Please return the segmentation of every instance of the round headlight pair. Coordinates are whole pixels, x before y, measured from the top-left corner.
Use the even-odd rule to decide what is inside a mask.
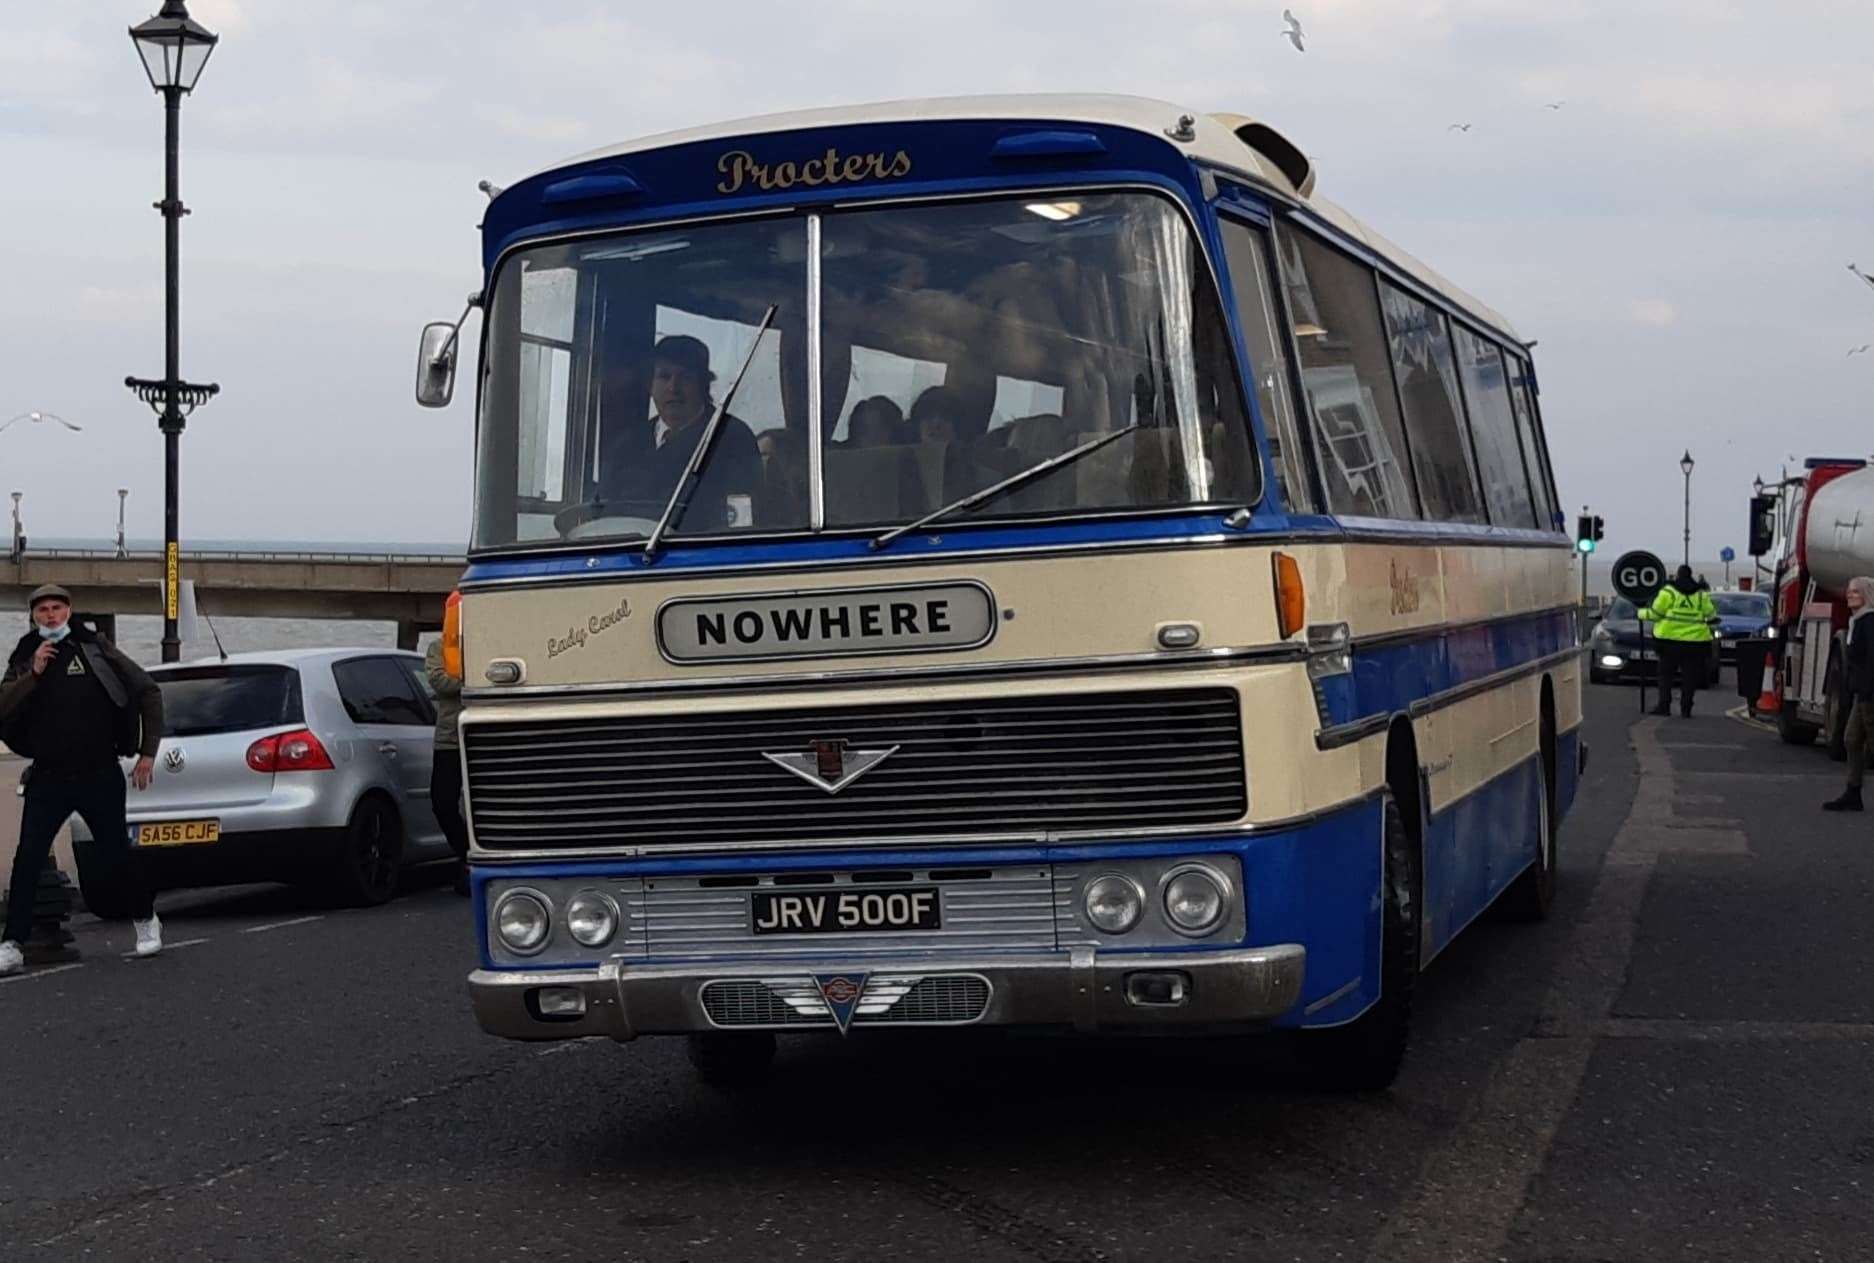
[[[1212,932],[1226,917],[1228,884],[1208,866],[1193,865],[1174,870],[1161,886],[1164,913],[1171,926],[1180,933],[1196,936]],[[1087,885],[1083,903],[1087,919],[1101,932],[1113,935],[1123,934],[1136,927],[1142,915],[1146,896],[1138,883],[1131,878],[1110,873],[1095,879]]]
[[[552,928],[552,912],[546,897],[534,891],[524,889],[507,892],[496,904],[493,920],[496,934],[504,946],[517,955],[531,955],[540,951],[547,943]],[[568,902],[565,914],[566,928],[576,942],[587,947],[601,947],[612,939],[620,923],[616,902],[608,895],[595,891],[581,891]]]

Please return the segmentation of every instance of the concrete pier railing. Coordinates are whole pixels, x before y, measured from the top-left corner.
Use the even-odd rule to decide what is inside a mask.
[[[397,623],[399,643],[414,647],[418,633],[440,627],[443,600],[456,584],[466,564],[460,556],[353,552],[183,551],[180,562],[181,578],[193,581],[198,607],[211,616],[354,619]],[[24,609],[27,593],[44,582],[71,587],[84,611],[122,615],[161,615],[164,560],[160,551],[133,551],[121,556],[108,549],[29,549],[18,561],[0,557],[0,609]]]

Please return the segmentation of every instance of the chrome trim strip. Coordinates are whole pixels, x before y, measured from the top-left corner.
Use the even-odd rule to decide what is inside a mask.
[[[822,361],[822,216],[816,211],[807,215],[807,275],[806,318],[807,398],[809,502],[809,529],[816,534],[825,528],[823,462],[823,447],[827,430],[822,421],[823,402]]]
[[[1585,653],[1586,647],[1576,645],[1414,701],[1402,712],[1416,719],[1493,689],[1562,664]],[[1367,738],[1386,729],[1399,712],[1383,712],[1353,721],[1323,728],[1316,735],[1316,747],[1324,751],[1339,748]]]
[[[1306,648],[1298,643],[1238,648],[1217,647],[1126,654],[921,667],[894,666],[776,676],[729,676],[635,683],[611,682],[582,685],[548,685],[463,688],[464,699],[573,698],[653,695],[714,689],[724,692],[784,691],[880,681],[899,682],[906,678],[959,680],[1019,676],[1045,676],[1146,667],[1186,668],[1244,664],[1301,662]]]
[[[1180,551],[1200,547],[1338,545],[1355,544],[1394,547],[1561,549],[1568,546],[1564,536],[1557,542],[1525,538],[1496,539],[1445,535],[1424,536],[1354,528],[1337,531],[1299,531],[1217,532],[1186,537],[986,548],[931,555],[891,554],[757,563],[673,572],[684,577],[716,578],[758,573],[812,572],[869,565],[897,566],[950,564],[984,559],[1019,560],[1034,556],[1119,553],[1135,550]],[[515,576],[464,581],[458,586],[465,592],[536,586],[573,586],[669,579],[671,570]],[[1003,525],[1025,528],[1109,520],[1136,520],[1154,511],[1029,518]],[[541,556],[591,555],[594,549],[559,548],[535,554]],[[865,537],[865,530],[842,531],[821,538]],[[504,558],[505,553],[482,553],[468,558],[471,565],[481,557]],[[1205,506],[1187,506],[1200,512]]]
[[[896,648],[889,651],[892,656],[976,650],[992,643],[999,629],[1000,607],[992,590],[982,581],[971,578],[959,578],[929,583],[909,583],[850,587],[667,597],[654,611],[653,638],[661,658],[675,667],[705,666],[723,662],[761,662],[806,661],[846,657],[881,656],[878,649],[820,650],[803,654],[739,655],[727,658],[679,659],[668,652],[663,639],[663,618],[666,611],[687,604],[718,604],[728,602],[755,602],[809,595],[815,597],[929,590],[940,587],[970,587],[981,591],[989,610],[986,633],[981,639],[967,643]],[[503,694],[515,692],[513,688],[505,688]]]
[[[1310,1016],[1344,998],[1358,988],[1362,981],[1362,976],[1357,976],[1341,987],[1306,1006],[1303,1011],[1303,1017]]]
[[[820,843],[782,842],[560,849],[519,852],[491,851],[471,846],[470,859],[489,868],[517,867],[574,860],[624,860],[716,854],[795,852],[805,856],[829,851],[866,852],[993,846],[1043,847],[1195,838],[1221,842],[1304,828],[1334,814],[1361,806],[1390,791],[1382,785],[1299,815],[1268,821],[1241,821],[1231,824],[1183,825],[1110,830],[913,836],[866,839],[838,839]]]
[[[1176,551],[1191,547],[1254,543],[1266,538],[1219,533],[1176,539],[1156,538],[1140,540],[976,549],[935,555],[899,554],[870,554],[828,559],[794,560],[709,568],[702,570],[609,572],[597,575],[585,572],[547,575],[528,575],[466,581],[458,586],[465,592],[539,586],[579,586],[669,580],[673,574],[705,581],[754,574],[808,573],[868,566],[886,567],[943,565],[985,560],[1021,560],[1034,556],[1126,552],[1134,549]],[[1077,524],[1085,524],[1087,517],[1070,519]],[[864,531],[853,531],[853,538],[863,537]],[[1324,542],[1339,542],[1326,536]]]
[[[1354,637],[1351,643],[1355,649],[1368,649],[1429,638],[1438,635],[1482,629],[1507,623],[1563,614],[1573,615],[1578,608],[1576,603],[1562,603],[1556,605],[1456,622],[1430,624]]]

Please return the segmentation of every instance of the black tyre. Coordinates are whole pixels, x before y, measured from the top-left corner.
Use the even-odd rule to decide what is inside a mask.
[[[1304,1048],[1320,1085],[1336,1091],[1380,1091],[1390,1086],[1399,1071],[1408,1043],[1413,993],[1417,977],[1420,946],[1420,903],[1422,887],[1417,849],[1391,796],[1384,805],[1385,854],[1383,924],[1380,998],[1365,1014],[1347,1025],[1307,1034]]]
[[[1557,878],[1559,828],[1555,769],[1556,753],[1552,719],[1545,713],[1541,738],[1539,802],[1539,840],[1537,861],[1514,881],[1502,896],[1500,906],[1503,913],[1512,920],[1534,922],[1546,919],[1554,900]]]
[[[1813,724],[1802,721],[1795,714],[1795,701],[1784,697],[1777,715],[1777,727],[1780,738],[1787,744],[1805,746],[1813,744],[1819,732],[1819,728]]]
[[[345,903],[354,906],[375,906],[387,902],[396,892],[401,861],[402,832],[395,809],[382,797],[367,796],[355,807],[346,829],[331,877],[332,892]]]
[[[100,868],[91,843],[82,841],[74,841],[73,850],[80,894],[88,911],[100,919],[118,921],[130,919],[129,901],[117,883],[108,881]]]
[[[688,1056],[700,1079],[711,1087],[725,1091],[739,1091],[759,1086],[769,1078],[777,1047],[775,1036],[768,1032],[713,1032],[688,1036]]]

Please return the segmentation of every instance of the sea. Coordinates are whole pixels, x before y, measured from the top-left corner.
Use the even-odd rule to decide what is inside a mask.
[[[395,647],[397,630],[393,622],[330,619],[197,617],[196,636],[183,640],[182,661],[217,657],[216,635],[227,653],[295,648],[344,647]],[[212,540],[185,542],[185,552],[301,552],[461,556],[466,552],[462,543],[373,541]],[[135,661],[149,666],[160,662],[163,621],[159,616],[124,615],[117,618],[116,642]],[[31,538],[28,545],[33,553],[43,549],[115,549],[115,539]],[[125,545],[132,552],[161,551],[161,541],[130,538]],[[17,618],[20,632],[28,627],[25,612],[0,610],[0,629],[9,618]],[[426,635],[418,647],[423,648],[434,633]],[[75,592],[83,609],[82,592]]]

